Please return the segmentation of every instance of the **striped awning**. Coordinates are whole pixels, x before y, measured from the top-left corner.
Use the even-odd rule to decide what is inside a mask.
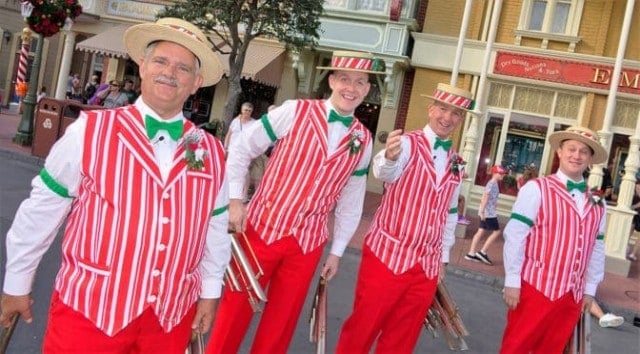
[[[285,56],[283,55],[285,48],[275,45],[255,42],[251,42],[248,47],[242,72],[242,77],[263,83],[270,86],[279,88],[283,69]],[[225,54],[219,54],[223,65],[225,74],[229,75],[229,55]]]
[[[129,26],[117,26],[106,31],[95,35],[87,39],[76,44],[76,48],[77,50],[100,54],[111,57],[128,59],[129,57],[125,49],[123,41],[123,34]]]

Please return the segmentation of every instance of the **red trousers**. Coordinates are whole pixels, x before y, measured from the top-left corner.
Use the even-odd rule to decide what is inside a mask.
[[[286,237],[266,246],[251,225],[247,225],[246,235],[264,272],[259,281],[263,288],[268,284],[267,298],[251,349],[251,353],[266,353],[271,354],[286,353],[297,324],[299,315],[304,304],[310,283],[322,255],[323,246],[307,254],[303,253],[294,237]],[[253,314],[246,292],[236,292],[225,288],[219,305],[206,352],[208,354],[220,353],[224,354],[237,353],[251,321]],[[248,249],[244,245],[243,237],[239,237],[244,250]],[[252,258],[246,251],[248,258]]]
[[[52,296],[48,322],[43,341],[43,353],[80,354],[90,353],[113,354],[152,353],[165,353],[184,354],[190,339],[192,331],[191,327],[196,310],[195,304],[181,322],[168,333],[164,332],[155,314],[151,308],[146,309],[143,313],[126,327],[112,337],[108,336],[82,315],[60,301],[57,291]]]
[[[337,354],[368,353],[377,337],[376,353],[412,353],[420,333],[424,319],[435,295],[438,279],[429,279],[420,265],[416,265],[403,274],[396,275],[391,271],[365,246],[364,248],[357,281],[353,312],[344,325],[340,334],[336,350]]]
[[[522,283],[520,302],[514,310],[509,310],[507,314],[507,322],[500,351],[501,354],[531,353],[547,354],[562,353],[580,317],[582,301],[576,302],[571,292],[552,302],[543,294],[527,283]]]

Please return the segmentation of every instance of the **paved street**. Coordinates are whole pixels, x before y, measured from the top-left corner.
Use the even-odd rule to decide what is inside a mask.
[[[450,291],[460,307],[462,317],[471,334],[467,339],[470,353],[497,353],[504,324],[505,309],[502,303],[499,291],[501,284],[499,279],[451,266],[447,276],[447,283]],[[7,353],[14,354],[39,353],[47,315],[48,302],[56,272],[58,268],[60,243],[59,237],[46,256],[38,272],[33,293],[35,318],[32,324],[19,323]],[[30,188],[30,181],[40,168],[41,160],[21,154],[0,149],[0,166],[2,166],[2,179],[0,183],[0,242],[4,246],[4,238],[20,201],[28,195]],[[360,254],[358,249],[350,248],[343,258],[339,275],[331,283],[329,289],[329,327],[327,339],[328,352],[332,353],[340,326],[350,311],[354,285]],[[640,329],[631,325],[628,320],[618,329],[602,329],[593,321],[592,353],[638,353],[640,349],[639,339]],[[315,349],[308,341],[308,328],[309,298],[298,326],[289,353],[312,353]],[[442,337],[434,338],[425,331],[421,336],[415,353],[449,353],[446,343]],[[0,258],[0,281],[3,277],[6,256],[3,246]],[[248,352],[248,343],[242,346],[242,352]]]

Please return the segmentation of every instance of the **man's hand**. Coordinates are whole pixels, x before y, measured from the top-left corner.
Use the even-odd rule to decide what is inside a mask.
[[[0,302],[1,311],[0,314],[0,325],[5,328],[7,328],[11,325],[11,320],[15,314],[19,314],[26,323],[30,323],[33,321],[31,307],[33,301],[29,295],[14,296],[3,293]]]
[[[246,223],[246,208],[241,199],[229,199],[229,229],[239,233],[245,231]]]
[[[214,319],[218,303],[218,299],[204,299],[200,298],[197,304],[196,314],[193,321],[192,326],[193,331],[202,334],[207,333],[210,329]]]
[[[512,310],[516,308],[519,302],[520,294],[520,288],[506,287],[505,287],[503,291],[503,299],[507,307]]]
[[[337,256],[332,254],[329,254],[324,264],[320,275],[328,281],[332,279],[337,273],[339,267],[340,257]]]
[[[386,142],[385,149],[385,157],[387,160],[396,161],[399,157],[402,150],[401,142],[402,130],[398,129],[391,132],[388,136]]]
[[[590,295],[586,295],[586,293],[583,298],[582,309],[582,311],[586,313],[590,313],[590,310],[592,305],[595,301],[594,297]]]

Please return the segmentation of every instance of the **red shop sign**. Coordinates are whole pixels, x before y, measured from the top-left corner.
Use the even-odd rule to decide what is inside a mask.
[[[609,90],[613,70],[612,66],[601,65],[585,62],[555,59],[546,57],[515,53],[497,51],[494,73],[503,75],[512,76],[592,88]],[[618,91],[635,94],[640,94],[640,70],[626,69],[622,68]]]

